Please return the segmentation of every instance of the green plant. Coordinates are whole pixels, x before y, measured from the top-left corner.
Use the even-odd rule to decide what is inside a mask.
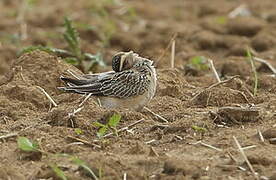
[[[194,56],[196,57],[192,57],[189,61],[187,65],[188,66],[193,69],[200,71],[204,71],[209,69],[209,66],[207,58],[203,56]]]
[[[100,138],[104,136],[108,130],[110,130],[115,134],[116,134],[117,137],[118,135],[117,128],[116,128],[119,123],[121,119],[121,115],[117,114],[113,114],[109,119],[107,124],[103,124],[98,122],[94,122],[93,125],[99,128],[98,133],[97,131],[97,136]]]
[[[31,142],[28,138],[24,137],[19,137],[17,140],[17,144],[19,148],[20,149],[27,152],[37,152],[39,151],[39,147],[38,144]]]
[[[197,125],[192,125],[192,129],[198,132],[204,133],[207,132],[207,129],[203,127],[195,126]]]
[[[129,7],[127,8],[127,12],[126,16],[129,21],[135,21],[137,18],[137,13],[135,8],[133,7]]]
[[[31,6],[33,6],[39,3],[39,0],[25,0],[27,3],[28,4]]]
[[[86,171],[96,180],[98,179],[94,172],[89,168],[85,162],[77,157],[71,157],[72,162],[82,168]]]
[[[252,70],[254,75],[254,88],[253,93],[255,97],[257,95],[258,85],[258,75],[256,70],[255,63],[252,56],[251,51],[250,52],[249,48],[247,48],[247,52],[246,53],[251,65]]]
[[[74,130],[77,135],[80,135],[84,132],[79,128],[77,128]]]
[[[19,137],[17,140],[18,148],[26,152],[40,152],[45,154],[49,156],[56,156],[69,157],[72,162],[73,163],[84,169],[86,171],[96,180],[98,180],[97,176],[95,174],[87,165],[84,161],[75,156],[74,156],[67,154],[55,154],[43,151],[44,150],[41,150],[37,144],[32,142],[32,141],[25,137]],[[54,171],[57,176],[63,180],[67,180],[67,179],[64,172],[57,166],[59,165],[53,164],[52,163],[48,166]]]
[[[56,53],[55,48],[46,47],[40,46],[29,46],[29,47],[22,49],[19,54],[20,55],[27,53],[29,53],[33,51],[38,50],[43,51],[49,53]]]
[[[90,24],[81,22],[75,22],[74,25],[76,29],[87,31],[88,30],[95,30],[95,27]]]
[[[218,24],[222,25],[226,24],[228,20],[227,17],[223,16],[218,16],[217,18],[216,16],[215,22]]]
[[[84,58],[81,51],[80,44],[80,38],[78,33],[76,29],[73,27],[72,23],[73,22],[66,17],[65,17],[64,21],[65,33],[64,31],[63,36],[67,43],[70,50],[73,54],[80,62],[80,63],[82,62]]]
[[[85,73],[89,71],[89,70],[93,70],[97,65],[104,67],[106,66],[103,59],[102,54],[98,53],[94,55],[89,53],[82,52],[81,48],[81,44],[79,34],[75,28],[74,27],[72,21],[65,17],[64,21],[64,25],[65,31],[63,34],[64,39],[66,42],[68,46],[69,51],[61,49],[49,47],[39,46],[32,46],[25,48],[19,52],[19,55],[37,50],[45,51],[45,52],[57,55],[58,56],[63,58],[66,62],[75,66],[85,72]]]
[[[50,164],[51,169],[55,172],[56,176],[63,180],[67,180],[67,178],[64,172],[65,171],[63,171],[55,164],[51,165]]]

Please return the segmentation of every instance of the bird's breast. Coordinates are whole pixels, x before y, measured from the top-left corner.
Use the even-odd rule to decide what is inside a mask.
[[[100,101],[102,106],[108,108],[122,108],[132,110],[140,110],[150,101],[150,97],[149,92],[144,93],[146,94],[125,98],[109,97],[107,96],[99,97]]]

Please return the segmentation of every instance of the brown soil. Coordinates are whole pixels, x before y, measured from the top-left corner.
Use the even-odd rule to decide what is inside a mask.
[[[255,179],[236,146],[233,136],[237,138],[242,147],[255,146],[244,151],[259,177],[276,179],[276,148],[275,144],[276,132],[276,79],[266,66],[256,63],[259,81],[257,95],[253,95],[254,78],[250,63],[244,54],[248,46],[254,50],[254,55],[266,59],[276,68],[276,38],[275,34],[276,18],[274,0],[261,1],[257,0],[240,0],[236,1],[214,0],[210,3],[203,0],[191,1],[172,0],[168,1],[128,1],[122,0],[120,4],[112,4],[81,0],[56,1],[35,1],[27,7],[24,18],[27,25],[27,39],[21,40],[20,23],[16,19],[20,13],[16,10],[22,8],[21,1],[2,0],[0,4],[1,17],[0,28],[0,147],[0,179],[58,179],[48,165],[56,163],[64,171],[68,179],[92,179],[84,170],[71,163],[68,158],[37,153],[27,153],[18,149],[15,135],[7,138],[2,137],[12,132],[37,142],[42,150],[51,153],[65,153],[77,156],[84,161],[102,179],[122,179],[125,172],[128,179]],[[28,45],[48,45],[60,48],[66,47],[61,35],[62,19],[66,14],[74,20],[82,38],[82,47],[84,51],[94,53],[101,51],[109,66],[112,55],[118,51],[133,50],[143,56],[156,60],[160,57],[174,33],[178,32],[176,43],[175,69],[169,69],[170,54],[166,53],[158,64],[158,87],[156,95],[147,107],[170,122],[165,123],[157,117],[146,111],[136,112],[120,109],[107,109],[99,107],[93,98],[86,102],[83,109],[74,116],[69,116],[83,100],[84,96],[62,93],[56,88],[62,85],[59,79],[60,74],[67,74],[68,69],[81,73],[78,69],[65,63],[62,59],[44,52],[37,51],[16,57],[19,50]],[[96,121],[104,123],[114,112],[123,115],[118,129],[125,127],[143,118],[145,120],[134,126],[131,131],[121,132],[119,137],[112,136],[99,140],[96,135],[97,129],[91,124]],[[194,74],[197,76],[185,75],[185,66],[192,56],[205,56],[213,59],[216,67],[223,81],[234,75],[240,75],[224,83],[215,85],[216,80],[210,70]],[[252,14],[248,17],[227,18],[228,14],[241,4],[247,4]],[[115,29],[109,41],[109,45],[103,46],[103,34]],[[59,106],[53,107],[39,88],[43,88],[56,102]],[[89,142],[85,144],[76,143],[70,136]],[[198,141],[214,146],[217,150],[201,145]],[[261,141],[257,130],[261,131],[265,141]],[[109,14],[105,16],[99,11],[103,9]],[[83,132],[79,135],[75,132],[78,127]]]

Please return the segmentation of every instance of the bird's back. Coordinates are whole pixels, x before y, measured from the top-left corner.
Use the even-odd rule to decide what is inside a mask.
[[[155,93],[156,89],[156,74],[155,69],[152,65],[152,61],[140,57],[136,54],[134,54],[134,62],[138,62],[128,69],[119,68],[123,70],[118,72],[112,71],[104,73],[85,75],[80,78],[82,79],[73,79],[64,77],[60,77],[68,86],[59,88],[67,92],[71,92],[83,94],[91,94],[96,96],[100,99],[101,103],[104,107],[112,108],[116,108],[120,107],[137,110],[141,109],[144,106],[152,99]],[[126,65],[130,65],[129,63]]]

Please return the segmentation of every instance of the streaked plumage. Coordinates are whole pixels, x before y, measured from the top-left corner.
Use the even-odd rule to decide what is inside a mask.
[[[103,73],[83,75],[80,79],[73,79],[65,77],[61,77],[61,81],[62,80],[67,83],[68,86],[59,88],[67,92],[70,92],[82,94],[91,93],[99,98],[102,106],[109,108],[124,108],[136,110],[141,110],[153,97],[155,93],[156,89],[156,74],[155,69],[153,66],[153,61],[145,58],[139,57],[139,55],[131,51],[129,52],[121,52],[115,55],[112,60],[112,67],[114,71],[105,72]]]

